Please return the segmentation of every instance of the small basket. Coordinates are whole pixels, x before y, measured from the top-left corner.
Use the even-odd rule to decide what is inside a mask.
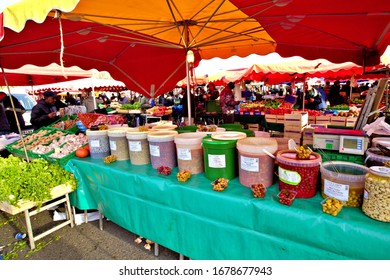
[[[279,202],[282,204],[289,206],[292,204],[297,194],[297,192],[290,190],[286,189],[282,189],[278,194]]]
[[[327,214],[334,216],[337,216],[342,209],[345,203],[344,201],[341,201],[335,198],[328,197],[330,198],[327,198],[322,201],[321,200],[322,207],[322,211]]]
[[[252,184],[251,187],[252,193],[254,198],[264,198],[266,193],[267,189],[263,184]]]

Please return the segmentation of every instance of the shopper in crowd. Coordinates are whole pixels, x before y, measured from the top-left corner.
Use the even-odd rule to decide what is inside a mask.
[[[25,113],[25,109],[16,97],[12,96],[11,97],[4,92],[0,92],[0,101],[2,104],[4,108],[6,117],[10,126],[10,129],[12,132],[19,133],[19,128],[18,130],[17,122],[15,116],[15,114],[12,107],[11,98],[13,102],[17,117],[21,130],[25,129],[25,122],[23,117],[23,113]]]
[[[330,107],[331,106],[339,105],[344,103],[344,99],[340,94],[340,81],[338,80],[336,80],[332,86],[331,86],[328,99],[330,103]]]
[[[219,95],[220,96],[219,92],[216,88],[214,83],[210,82],[208,85],[208,92],[207,90],[208,95],[208,99],[210,100],[214,100],[218,99]]]
[[[140,100],[140,103],[141,109],[145,109],[143,110],[151,108],[153,106],[149,103],[149,99],[145,96],[142,96]]]
[[[325,110],[327,107],[327,95],[323,87],[319,86],[314,88],[317,90],[321,97],[321,102],[318,106],[318,109],[321,110]]]
[[[326,81],[324,86],[323,89],[325,93],[327,98],[329,97],[330,89],[331,88],[330,81]]]
[[[65,101],[67,105],[77,105],[77,101],[68,91],[66,95]]]
[[[57,95],[52,91],[49,90],[44,92],[43,99],[39,100],[37,104],[32,108],[31,118],[31,122],[33,126],[34,130],[38,129],[44,126],[47,126],[58,120],[60,116],[57,114],[57,110],[55,106]]]
[[[234,115],[232,111],[235,109],[235,105],[239,104],[238,103],[238,102],[234,100],[234,94],[233,89],[235,88],[235,84],[233,82],[229,82],[225,88],[221,91],[220,96],[220,105],[224,122],[225,123],[233,123],[234,121]]]
[[[67,103],[66,105],[63,101],[62,103],[61,96],[59,95],[57,95],[56,98],[55,104],[54,104],[56,108],[57,111],[60,111],[60,109],[67,107]]]
[[[6,116],[4,108],[2,104],[0,104],[0,135],[10,134],[10,126],[8,122],[8,120]]]
[[[92,92],[88,91],[82,94],[82,100],[81,105],[86,107],[86,112],[88,113],[92,112],[97,108],[96,103],[93,96],[92,97]]]

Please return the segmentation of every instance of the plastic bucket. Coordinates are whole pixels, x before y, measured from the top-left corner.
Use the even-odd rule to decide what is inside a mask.
[[[311,153],[310,159],[304,160],[298,160],[296,157],[296,150],[282,150],[277,152],[276,159],[278,163],[279,189],[286,189],[298,192],[296,196],[298,198],[309,198],[314,196],[316,192],[316,188],[317,180],[319,172],[320,164],[322,160],[320,155],[317,153]]]
[[[181,126],[183,127],[178,127],[174,129],[180,134],[183,133],[193,132],[196,132],[198,128],[196,127],[198,126]]]
[[[219,178],[232,179],[236,177],[236,157],[237,159],[236,146],[237,140],[215,140],[210,137],[206,137],[202,139],[204,155],[204,162],[205,176],[211,180],[215,180]]]
[[[108,130],[89,130],[89,128],[86,132],[90,149],[90,154],[91,158],[103,158],[109,155],[110,155],[109,139],[108,134]]]
[[[225,128],[227,132],[228,131],[234,130],[238,129],[242,129],[243,128],[241,124],[220,124],[219,127]]]
[[[277,149],[278,151],[283,150],[288,150],[289,148],[288,149],[288,144],[289,138],[275,137],[276,143],[277,141],[278,147]]]
[[[249,137],[237,141],[238,158],[239,168],[239,180],[242,185],[249,187],[253,184],[263,184],[264,187],[268,187],[272,185],[273,181],[273,175],[275,159],[270,156],[267,152],[273,155],[277,150],[277,143],[275,139],[266,137]]]
[[[331,162],[326,162],[322,164],[320,169],[321,173],[321,185],[322,183],[321,193],[324,198],[328,197],[332,197],[347,202],[345,206],[354,207],[360,207],[362,203],[365,181],[365,177],[369,170],[366,166],[353,163],[341,161],[335,161]]]
[[[129,129],[130,128],[114,128],[108,130],[109,143],[110,147],[111,155],[115,155],[118,161],[119,160],[127,160],[129,159],[129,155],[128,142],[126,138],[126,134]]]
[[[198,174],[204,172],[203,159],[203,153],[202,140],[206,135],[206,133],[198,132],[194,132],[190,133],[185,133],[176,135],[174,140],[176,145],[177,159],[178,167],[179,171],[187,170],[192,174]]]
[[[390,157],[382,154],[381,153],[379,148],[369,148],[368,150],[367,148],[366,155],[365,164],[367,167],[376,166],[384,166],[384,163],[390,161]]]
[[[151,130],[154,131],[158,131],[163,130],[161,131],[171,130],[175,130],[177,127],[177,125],[163,124],[165,125],[159,125],[153,126]]]
[[[150,158],[149,143],[147,139],[148,132],[146,131],[142,132],[136,131],[129,131],[126,133],[126,137],[128,141],[129,155],[131,164],[138,165],[142,165],[149,164],[150,162]]]
[[[174,141],[175,136],[178,134],[177,131],[172,130],[172,131],[167,130],[167,131],[162,130],[162,131],[154,131],[149,132],[147,138],[149,142],[149,148],[151,163],[153,168],[156,169],[160,166],[164,166],[172,168],[177,167],[176,149]]]
[[[376,147],[378,144],[382,144],[381,145],[386,147],[390,147],[390,137],[377,137],[372,139],[372,147]]]

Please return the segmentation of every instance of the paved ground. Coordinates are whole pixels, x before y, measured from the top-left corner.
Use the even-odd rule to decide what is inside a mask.
[[[175,260],[179,259],[179,254],[163,247],[159,245],[159,253],[158,257],[155,256],[153,250],[149,251],[144,248],[145,242],[137,245],[134,241],[138,236],[109,221],[104,220],[104,230],[100,231],[98,221],[93,221],[76,226],[73,228],[66,226],[37,241],[35,250],[30,250],[27,236],[25,241],[19,241],[15,239],[15,234],[21,231],[26,232],[25,227],[25,222],[23,213],[13,216],[0,211],[0,248],[3,247],[2,252],[4,259],[25,260]],[[43,211],[32,218],[34,234],[42,232],[54,223],[60,223],[53,221],[53,211]]]

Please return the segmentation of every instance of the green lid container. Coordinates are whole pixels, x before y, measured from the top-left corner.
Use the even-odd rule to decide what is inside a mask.
[[[239,130],[243,129],[241,124],[219,124],[218,126],[226,129],[226,131],[236,130],[239,129]]]
[[[184,133],[192,132],[196,132],[197,128],[197,126],[193,125],[189,125],[191,126],[184,126],[175,128],[175,129],[179,134]]]
[[[208,136],[202,139],[204,155],[204,162],[205,176],[211,180],[215,180],[219,178],[232,179],[236,177],[236,167],[237,157],[236,146],[237,140],[216,140],[212,138]]]

